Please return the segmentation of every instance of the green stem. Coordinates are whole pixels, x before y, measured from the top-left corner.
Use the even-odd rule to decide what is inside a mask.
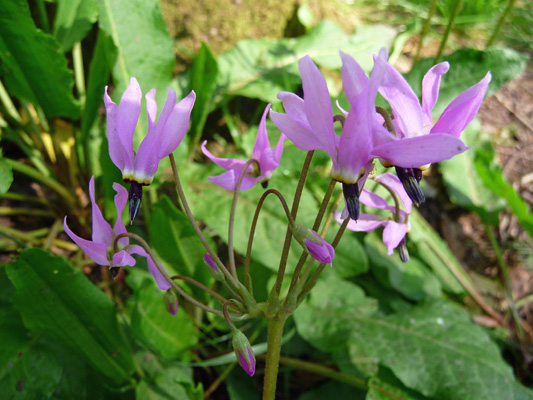
[[[235,217],[237,203],[242,182],[245,176],[248,172],[248,168],[253,164],[255,164],[258,170],[258,174],[260,177],[260,165],[258,161],[254,159],[249,159],[244,165],[241,171],[234,191],[232,204],[230,214],[229,226],[228,231],[228,252],[229,256],[230,270],[236,280],[238,280],[236,269],[235,261],[234,242],[233,238]]]
[[[50,27],[48,17],[45,6],[43,0],[36,0],[36,4],[41,24],[41,29],[46,33],[50,33]]]
[[[238,291],[241,287],[241,286],[228,271],[203,234],[196,221],[191,211],[185,196],[178,173],[177,168],[173,154],[171,153],[169,157],[174,177],[176,189],[184,210],[192,226],[200,240],[209,254],[215,262],[218,268],[222,270],[227,279],[228,279]]]
[[[286,268],[292,235],[292,231],[288,225],[285,239],[276,281],[270,295],[271,298],[277,298],[280,292]],[[291,210],[291,214],[294,220],[296,218],[301,197],[307,176],[310,164],[315,151],[309,151],[304,162],[297,187],[295,193]]]
[[[439,0],[432,0],[431,6],[426,21],[422,30],[419,43],[417,49],[416,54],[413,61],[413,66],[419,59],[420,53],[423,43],[425,37],[429,31],[429,29],[431,25],[431,21],[437,9],[438,1]]]
[[[434,61],[434,65],[438,64],[442,57],[445,46],[452,28],[454,24],[455,19],[460,10],[462,6],[462,0],[455,0],[451,15],[447,25],[445,33],[443,38],[442,38],[438,53]]]
[[[274,400],[276,396],[277,377],[278,373],[282,341],[283,331],[287,316],[279,314],[267,320],[267,344],[266,363],[264,383],[263,394],[263,400]]]
[[[394,220],[399,223],[403,223],[404,222],[400,220],[400,213],[401,209],[400,204],[397,193],[390,187],[387,185],[383,183],[378,179],[374,179],[374,181],[383,187],[389,192],[395,203],[395,215]]]
[[[223,304],[227,302],[228,302],[228,300],[222,296],[206,286],[190,277],[180,275],[176,275],[171,277],[172,280],[182,280],[186,282],[190,283],[199,288],[203,290],[212,296],[216,298]]]
[[[392,119],[390,115],[384,108],[377,106],[376,107],[376,112],[377,112],[384,118],[386,127],[387,127],[388,131],[394,135],[394,136],[398,137],[393,124]]]
[[[78,92],[81,108],[83,111],[85,107],[86,93],[83,62],[82,49],[81,42],[76,42],[73,47],[72,51],[75,79],[76,88]]]
[[[498,21],[498,22],[493,32],[486,45],[486,48],[490,47],[493,44],[501,29],[505,20],[510,12],[514,4],[514,0],[509,0],[506,8]]]

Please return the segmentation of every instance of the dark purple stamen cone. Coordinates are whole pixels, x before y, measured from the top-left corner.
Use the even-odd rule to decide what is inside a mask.
[[[118,274],[120,270],[120,268],[118,267],[111,267],[110,269],[109,267],[109,272],[112,278],[116,278],[116,277]]]
[[[400,242],[397,248],[400,256],[401,261],[405,263],[408,262],[409,262],[410,259],[408,251],[406,245],[406,240],[404,236]]]
[[[267,189],[268,187],[268,181],[264,181],[262,182],[261,183],[261,184],[264,189]]]
[[[423,193],[420,188],[419,183],[422,178],[422,170],[415,168],[407,168],[395,167],[396,173],[398,177],[402,183],[405,190],[408,195],[413,202],[417,207],[422,203],[425,202],[425,197]]]
[[[348,212],[351,219],[355,221],[358,219],[360,211],[359,194],[359,189],[357,183],[351,184],[342,183],[343,192]]]
[[[141,204],[142,200],[142,185],[136,182],[132,182],[129,191],[128,202],[129,200],[129,214],[131,223],[133,223],[140,209]]]

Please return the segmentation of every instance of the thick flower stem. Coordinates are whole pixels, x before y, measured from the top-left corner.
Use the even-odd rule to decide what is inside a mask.
[[[267,320],[267,346],[265,375],[263,393],[263,400],[274,400],[276,395],[277,378],[279,365],[282,340],[284,326],[286,321],[287,315],[283,314],[277,314],[277,315]]]

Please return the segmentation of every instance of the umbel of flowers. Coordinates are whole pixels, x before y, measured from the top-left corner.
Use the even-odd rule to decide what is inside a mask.
[[[234,322],[254,318],[266,318],[268,327],[264,390],[264,399],[274,399],[283,328],[287,319],[312,290],[325,267],[333,264],[335,248],[346,229],[368,232],[383,227],[383,240],[390,256],[396,248],[403,262],[409,262],[406,241],[412,204],[418,206],[425,201],[419,186],[423,171],[429,164],[448,159],[469,149],[460,139],[460,134],[477,113],[491,78],[490,72],[479,82],[454,99],[434,123],[431,112],[437,101],[441,78],[451,67],[445,62],[432,67],[423,78],[421,103],[406,81],[387,60],[387,52],[383,48],[374,58],[374,65],[369,77],[350,55],[340,52],[343,87],[350,107],[334,114],[326,81],[310,57],[305,55],[299,62],[304,98],[288,92],[279,93],[285,112],[273,112],[267,104],[259,124],[255,144],[250,159],[218,158],[208,150],[206,142],[202,143],[202,152],[226,172],[209,178],[210,182],[233,192],[233,202],[229,213],[228,234],[228,260],[222,260],[205,238],[188,205],[173,154],[186,134],[195,97],[194,91],[177,103],[176,93],[169,88],[166,102],[158,118],[154,88],[146,94],[148,130],[137,151],[133,151],[133,137],[140,113],[142,92],[136,79],[132,78],[117,107],[110,97],[106,86],[103,97],[107,113],[107,131],[111,161],[120,169],[124,182],[130,184],[129,193],[120,183],[114,183],[117,218],[113,228],[104,218],[96,202],[94,177],[90,179],[89,190],[92,208],[92,240],[83,239],[70,230],[65,216],[64,230],[95,263],[109,267],[113,276],[124,266],[131,267],[136,264],[135,255],[146,258],[148,267],[159,288],[165,292],[163,305],[174,316],[178,311],[178,297],[225,319],[233,334],[233,345],[236,360],[250,376],[255,374],[256,364],[253,346]],[[204,262],[215,280],[225,287],[230,295],[225,297],[190,277],[169,276],[144,238],[127,231],[122,219],[122,212],[129,199],[129,217],[132,222],[139,213],[143,186],[151,184],[161,159],[169,157],[180,205],[205,248]],[[237,265],[233,247],[233,235],[239,192],[261,183],[265,189],[280,164],[286,137],[298,148],[308,151],[290,207],[282,193],[274,188],[266,189],[258,200],[243,265]],[[280,262],[275,283],[266,301],[255,300],[250,263],[255,231],[264,201],[271,194],[277,198],[287,217],[287,231],[280,253]],[[312,227],[297,223],[299,202],[313,155],[316,150],[324,150],[331,158],[331,178]],[[209,306],[195,299],[175,281],[195,285],[218,300],[218,306]],[[282,290],[290,248],[295,242],[302,250],[288,287]],[[344,201],[342,212],[333,209],[324,222],[337,181],[342,184]],[[271,147],[266,126],[268,115],[282,133],[276,145]],[[323,240],[332,217],[342,224],[331,244]],[[389,193],[392,203],[364,187],[369,178]],[[371,175],[376,159],[386,167],[394,167],[396,174]],[[389,102],[391,112],[374,105],[378,91]],[[361,212],[360,203],[382,211],[378,214]],[[336,122],[343,128],[339,137],[335,132]],[[240,280],[237,269],[242,267],[244,279]]]

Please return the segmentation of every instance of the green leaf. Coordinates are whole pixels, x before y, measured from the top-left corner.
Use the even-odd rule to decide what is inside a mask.
[[[486,146],[477,148],[475,152],[474,161],[475,170],[485,186],[489,189],[496,195],[504,198],[522,226],[529,234],[533,239],[533,215],[530,210],[528,205],[522,198],[506,180],[500,167],[495,161],[494,150],[488,142]]]
[[[133,366],[128,347],[119,329],[112,301],[92,284],[81,272],[72,269],[63,258],[55,257],[40,249],[30,249],[23,252],[17,261],[8,265],[7,272],[17,291],[14,297],[14,304],[20,310],[24,323],[32,332],[45,335],[58,340],[86,358],[93,367],[118,384],[129,381]]]
[[[196,99],[194,107],[191,113],[190,122],[190,131],[192,134],[190,137],[191,143],[197,143],[203,131],[207,116],[210,110],[216,84],[218,72],[217,62],[208,46],[203,41],[200,50],[193,63],[190,73],[190,81],[192,90],[196,92]]]
[[[0,195],[7,193],[13,181],[13,175],[11,166],[4,158],[2,149],[0,149]]]
[[[158,91],[156,95],[157,104],[162,104],[166,98],[167,93],[165,89],[169,85],[175,60],[172,41],[168,33],[158,0],[96,0],[100,13],[99,25],[101,29],[111,36],[118,51],[118,56],[112,73],[117,85],[113,98],[118,100],[128,84],[131,77],[136,77],[142,89],[147,92],[150,88],[154,88]]]
[[[158,373],[157,375],[148,377],[142,380],[136,387],[136,399],[167,400],[181,399],[186,400],[203,400],[203,388],[200,383],[196,388],[191,380],[183,381],[183,367],[171,366]]]
[[[58,0],[58,5],[57,12],[54,23],[54,35],[56,39],[61,45],[64,52],[71,50],[74,44],[85,38],[98,18],[98,8],[94,0]]]
[[[253,380],[246,376],[244,371],[240,368],[236,368],[231,371],[226,380],[227,390],[231,400],[259,400],[259,390],[255,384]]]
[[[451,160],[442,161],[439,165],[439,170],[442,174],[444,183],[448,192],[451,201],[464,207],[476,212],[485,220],[505,207],[505,202],[498,196],[489,190],[480,177],[476,170],[475,161],[475,157],[476,153],[475,148],[480,145],[479,134],[479,120],[475,119],[467,128],[460,137],[469,146],[474,146],[474,148],[456,156]]]
[[[335,250],[335,257],[333,261],[333,272],[338,276],[342,278],[351,278],[361,274],[367,272],[369,268],[368,258],[364,248],[359,242],[356,237],[348,232],[346,232],[341,239]],[[339,225],[336,223],[332,223],[325,238],[330,243],[332,242],[339,229]]]
[[[470,282],[462,266],[446,243],[417,210],[413,208],[410,216],[411,230],[408,236],[408,241],[415,243],[418,256],[422,260],[431,268],[442,284],[443,289],[451,293],[458,294],[464,293],[464,289],[462,285],[456,277],[458,275],[463,277],[465,282]]]
[[[207,252],[190,223],[187,217],[179,211],[175,207],[167,196],[162,196],[158,202],[154,204],[150,221],[149,228],[150,239],[153,244],[153,248],[170,275],[178,274],[188,276],[208,286],[212,285],[213,279],[203,260],[203,255]],[[192,287],[194,295],[203,297],[205,293],[196,287]]]
[[[471,322],[469,316],[457,307],[441,301],[432,301],[419,304],[406,313],[380,318],[369,318],[363,315],[354,316],[354,325],[352,340],[358,343],[364,343],[368,356],[378,359],[381,364],[392,370],[402,383],[426,396],[443,400],[452,399],[472,400],[485,399],[532,399],[533,395],[530,391],[515,381],[511,368],[503,361],[499,350],[482,328]]]
[[[397,291],[409,299],[418,301],[426,297],[439,297],[441,294],[441,287],[440,283],[434,275],[430,273],[423,263],[414,257],[410,257],[410,261],[406,263],[402,262],[396,252],[390,256],[387,255],[386,247],[379,236],[375,234],[368,234],[365,239],[365,247],[372,264],[372,272],[382,284]]]
[[[433,110],[432,114],[437,117],[452,100],[465,90],[477,83],[490,71],[493,76],[487,92],[487,96],[492,95],[508,81],[519,75],[524,70],[529,56],[507,48],[490,48],[484,51],[469,49],[460,49],[448,56],[444,56],[442,61],[447,61],[451,64],[449,72],[443,76],[438,101]],[[433,65],[434,58],[427,58],[419,61],[405,77],[415,92],[421,97],[422,78]]]
[[[297,63],[302,56],[309,55],[318,65],[330,68],[340,68],[341,62],[338,51],[339,48],[356,58],[363,68],[368,71],[373,63],[369,51],[376,52],[382,47],[390,47],[395,35],[395,30],[383,25],[362,26],[352,35],[348,35],[337,25],[329,21],[322,21],[306,35],[295,39],[268,40],[264,39],[246,39],[241,41],[232,49],[223,54],[218,58],[219,76],[217,83],[219,87],[218,92],[261,99],[266,102],[277,102],[277,92],[294,90],[300,82]]]
[[[67,68],[67,61],[54,38],[37,29],[31,17],[27,2],[24,0],[0,1],[0,61],[0,73],[10,94],[15,97],[26,100],[42,108],[47,117],[66,117],[74,120],[80,117],[80,108],[72,93],[74,81],[72,71]]]
[[[134,292],[135,296],[135,304],[131,316],[131,326],[135,333],[147,347],[154,350],[165,358],[170,359],[182,358],[184,351],[195,346],[199,340],[192,321],[186,314],[184,310],[179,310],[176,315],[169,314],[164,304],[163,297],[164,292],[160,291],[156,286],[153,278],[148,272],[137,271],[128,275],[127,282]]]
[[[354,284],[331,275],[324,279],[319,280],[309,296],[294,313],[294,317],[299,335],[315,347],[322,351],[331,352],[345,349],[353,327],[353,317],[360,315],[371,315],[376,311],[377,305],[375,301],[366,297],[362,289]]]

